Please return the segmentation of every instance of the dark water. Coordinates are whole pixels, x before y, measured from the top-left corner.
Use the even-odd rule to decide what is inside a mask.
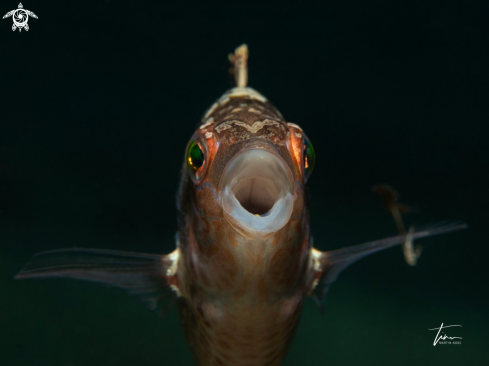
[[[121,291],[94,284],[67,280],[15,281],[11,278],[35,252],[73,246],[164,253],[172,251],[175,228],[175,194],[185,146],[204,110],[229,87],[227,54],[244,41],[250,46],[250,85],[268,97],[288,120],[302,125],[314,145],[317,156],[316,167],[310,181],[313,238],[318,249],[332,249],[385,237],[395,232],[394,224],[369,189],[375,183],[388,182],[401,193],[401,200],[420,209],[405,220],[420,224],[447,219],[467,221],[470,230],[423,240],[424,252],[417,267],[406,266],[399,247],[367,258],[345,271],[329,293],[324,316],[308,301],[286,365],[488,365],[488,220],[489,15],[487,1],[335,1],[300,7],[286,2],[168,3],[164,2],[94,1],[33,1],[23,4],[40,18],[29,19],[30,31],[11,32],[12,18],[0,21],[0,265],[0,365],[35,366],[191,365],[191,358],[174,308],[164,320],[157,319],[138,302]],[[443,324],[463,325],[447,334],[462,337],[462,345],[432,345],[435,332],[427,330]],[[1,2],[1,13],[17,8],[16,2]]]

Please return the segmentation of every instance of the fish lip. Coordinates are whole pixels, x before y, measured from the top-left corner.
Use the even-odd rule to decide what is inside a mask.
[[[220,179],[219,188],[220,203],[223,209],[224,216],[234,229],[249,236],[258,236],[275,232],[287,224],[290,219],[296,195],[294,191],[294,180],[291,170],[272,143],[261,139],[254,139],[249,141],[229,160],[224,169]]]

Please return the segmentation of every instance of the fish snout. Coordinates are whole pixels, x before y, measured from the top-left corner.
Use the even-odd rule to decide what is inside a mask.
[[[278,231],[287,224],[291,216],[295,199],[293,176],[288,166],[272,144],[254,140],[248,144],[229,161],[225,168],[220,181],[220,191],[221,203],[226,220],[238,231],[245,231],[247,235],[259,235],[268,234]]]

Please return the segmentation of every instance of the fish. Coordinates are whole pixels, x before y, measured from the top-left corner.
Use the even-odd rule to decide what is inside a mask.
[[[177,302],[182,326],[197,365],[246,366],[281,365],[292,342],[304,302],[310,296],[322,310],[328,288],[346,267],[367,255],[405,243],[405,234],[340,249],[322,252],[314,248],[310,228],[309,200],[306,185],[315,165],[315,152],[310,140],[298,124],[286,121],[270,101],[248,85],[248,47],[242,44],[230,57],[236,86],[225,92],[204,114],[186,148],[177,200],[178,229],[175,237],[176,249],[167,255],[149,254],[99,249],[72,248],[43,252],[35,255],[14,278],[21,279],[44,278],[70,278],[97,282],[121,288],[138,297],[159,314],[163,314],[169,303]],[[450,222],[420,228],[410,233],[410,241],[463,229],[468,226],[461,222]]]

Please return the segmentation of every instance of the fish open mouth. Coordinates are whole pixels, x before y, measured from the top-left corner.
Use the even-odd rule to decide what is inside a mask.
[[[242,229],[249,231],[261,233],[270,233],[281,229],[289,220],[292,212],[295,196],[293,192],[293,181],[291,171],[281,157],[263,148],[246,150],[236,155],[228,164],[225,169],[220,183],[222,204],[226,219],[233,225],[238,225]]]

